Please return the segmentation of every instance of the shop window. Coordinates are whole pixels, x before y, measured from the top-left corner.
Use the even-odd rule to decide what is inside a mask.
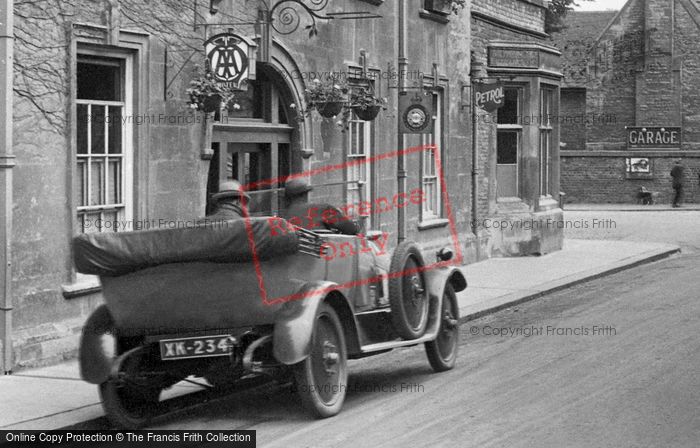
[[[551,88],[543,88],[541,92],[539,129],[540,133],[539,146],[539,190],[541,196],[551,195],[550,186],[551,188],[551,159],[554,131],[554,126],[557,119],[555,110],[554,110],[556,94],[556,90]]]
[[[497,179],[497,197],[519,197],[519,163],[522,140],[522,124],[520,120],[522,103],[522,89],[514,87],[506,87],[504,91],[504,106],[498,110],[497,123],[497,165],[496,169]]]
[[[129,167],[129,156],[127,132],[128,124],[127,98],[129,86],[126,82],[126,60],[85,56],[78,59],[76,75],[77,93],[76,106],[77,110],[76,137],[77,169],[78,182],[77,221],[77,232],[112,232],[117,228],[116,221],[127,219],[129,204],[127,191],[127,179]]]
[[[442,206],[440,190],[440,169],[444,168],[444,164],[438,165],[438,157],[442,163],[442,138],[443,134],[442,103],[442,92],[432,92],[434,107],[433,123],[434,125],[432,134],[423,134],[422,139],[422,145],[433,145],[430,149],[421,152],[421,186],[425,199],[422,206],[421,215],[421,221],[428,221],[434,219],[438,219],[442,217]]]

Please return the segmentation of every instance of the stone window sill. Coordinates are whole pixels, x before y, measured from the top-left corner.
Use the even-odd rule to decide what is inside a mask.
[[[419,12],[419,16],[424,19],[430,20],[438,23],[445,24],[449,23],[450,20],[448,16],[446,15],[430,11],[422,8]]]
[[[418,225],[418,230],[421,231],[438,228],[445,227],[449,224],[449,219],[441,218],[428,219],[430,220],[421,221]]]
[[[65,299],[72,299],[100,292],[102,287],[98,277],[92,276],[80,276],[75,282],[61,286],[62,292]]]

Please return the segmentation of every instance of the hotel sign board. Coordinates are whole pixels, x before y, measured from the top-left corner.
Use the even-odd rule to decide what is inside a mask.
[[[489,44],[488,51],[488,67],[492,69],[525,70],[535,70],[558,73],[561,73],[561,53],[555,48],[537,44],[529,43],[519,45],[515,44],[502,45],[497,43]]]
[[[627,145],[628,149],[680,149],[681,145],[682,127],[626,127],[627,135]]]
[[[515,48],[489,47],[488,52],[488,64],[490,67],[515,68],[523,68],[536,69],[540,68],[540,53],[537,49]]]

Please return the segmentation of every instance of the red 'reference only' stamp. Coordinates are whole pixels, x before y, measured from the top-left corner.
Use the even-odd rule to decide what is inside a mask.
[[[252,182],[243,186],[242,191],[255,191],[265,187],[272,188],[293,179],[308,179],[312,185],[314,176],[394,159],[404,156],[432,151],[434,157],[439,190],[437,194],[441,196],[454,253],[454,257],[450,260],[427,263],[423,266],[399,271],[350,279],[329,287],[321,287],[284,295],[270,294],[265,280],[261,261],[256,250],[250,214],[243,198],[243,205],[247,234],[253,257],[253,262],[261,297],[264,304],[273,305],[320,295],[324,295],[333,290],[346,290],[380,282],[386,279],[407,276],[444,267],[462,265],[463,256],[450,200],[445,181],[440,153],[435,145],[423,145],[386,153],[371,157],[316,168],[292,175]],[[306,214],[287,218],[286,222],[278,217],[268,217],[270,230],[273,236],[291,231],[289,224],[312,231],[321,226],[318,218],[327,223],[336,223],[348,220],[350,216],[359,216],[378,215],[411,206],[422,206],[428,198],[425,191],[420,188],[415,188],[402,193],[397,193],[390,197],[378,197],[370,200],[355,202],[335,207],[336,211],[309,208]],[[363,254],[370,254],[377,257],[388,255],[390,234],[383,231],[380,235],[374,235],[371,242],[364,234],[342,238],[340,242],[331,237],[325,239],[318,257],[326,263],[331,263],[335,260],[354,259]]]

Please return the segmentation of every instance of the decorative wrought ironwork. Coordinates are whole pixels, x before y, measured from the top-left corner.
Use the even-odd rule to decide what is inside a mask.
[[[199,26],[204,26],[206,35],[209,28],[254,26],[256,27],[261,25],[270,27],[280,34],[285,35],[291,34],[298,30],[301,25],[302,17],[306,14],[310,19],[310,23],[304,27],[309,32],[309,36],[312,37],[318,34],[318,20],[356,20],[381,18],[382,16],[368,11],[338,12],[321,12],[329,5],[329,0],[262,0],[260,4],[264,5],[265,14],[252,21],[234,21],[223,23],[199,23],[198,5],[201,0],[195,0],[195,6],[194,29],[197,30]],[[220,0],[210,0],[209,12],[213,15],[217,14]]]
[[[301,23],[301,15],[300,10],[308,15],[311,20],[311,24],[306,26],[309,31],[309,35],[313,36],[318,33],[317,26],[317,19],[326,20],[331,20],[333,16],[324,15],[319,13],[327,6],[329,0],[281,0],[271,8],[270,12],[271,24],[274,30],[281,34],[286,35],[291,34],[298,30]]]

